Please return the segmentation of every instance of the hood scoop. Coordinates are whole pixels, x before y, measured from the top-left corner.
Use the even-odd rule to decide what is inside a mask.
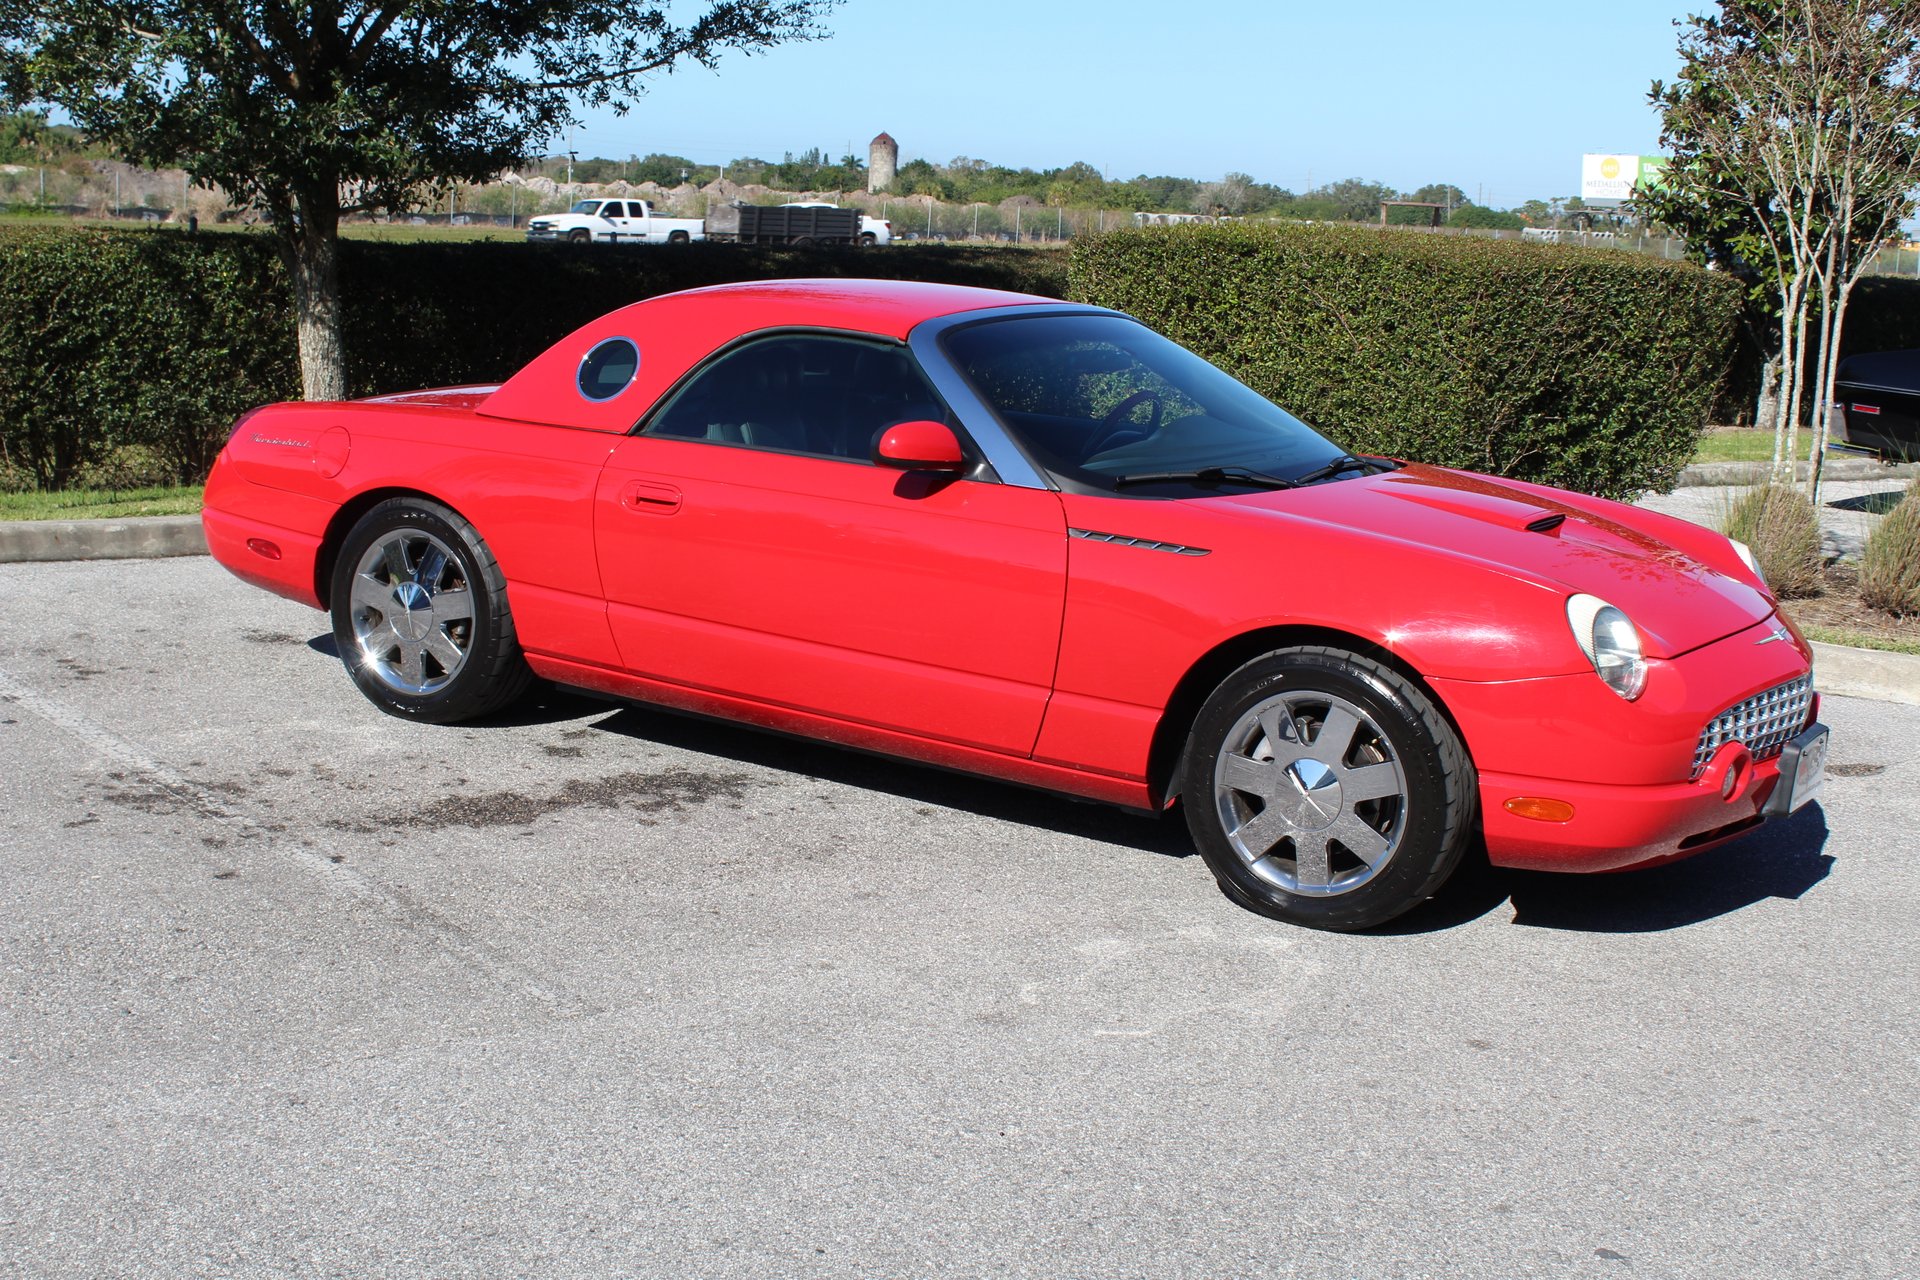
[[[1505,495],[1468,488],[1444,487],[1413,481],[1388,481],[1380,484],[1380,491],[1397,498],[1451,514],[1518,531],[1554,534],[1567,518],[1565,513]]]

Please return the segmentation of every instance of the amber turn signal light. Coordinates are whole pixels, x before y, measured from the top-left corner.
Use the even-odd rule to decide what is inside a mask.
[[[1532,797],[1515,797],[1505,801],[1503,808],[1516,816],[1539,821],[1560,823],[1570,821],[1574,815],[1574,808],[1570,803],[1556,799]]]

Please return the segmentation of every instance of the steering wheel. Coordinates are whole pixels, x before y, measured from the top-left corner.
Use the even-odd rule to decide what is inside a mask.
[[[1160,427],[1164,409],[1163,402],[1156,392],[1145,387],[1127,396],[1106,413],[1099,424],[1098,436],[1082,457],[1091,458],[1111,447],[1120,435],[1140,430],[1134,424],[1123,421],[1130,411],[1143,402],[1151,401],[1152,406],[1151,417],[1145,428],[1145,435],[1150,435]]]

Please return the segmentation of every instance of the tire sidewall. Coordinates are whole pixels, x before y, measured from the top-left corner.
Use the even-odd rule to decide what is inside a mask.
[[[448,509],[422,499],[397,499],[383,502],[363,515],[346,537],[334,565],[329,596],[336,649],[354,682],[373,703],[396,715],[436,722],[462,718],[485,693],[487,658],[496,641],[493,590],[481,568],[469,535],[458,526]],[[351,589],[358,565],[368,548],[394,532],[411,529],[433,535],[454,552],[472,598],[472,631],[465,659],[449,684],[426,695],[412,695],[392,688],[359,661],[359,645],[353,631]]]
[[[1182,800],[1195,845],[1230,898],[1257,911],[1297,924],[1336,930],[1365,928],[1400,915],[1426,898],[1441,866],[1459,858],[1458,840],[1447,830],[1447,785],[1443,754],[1407,694],[1369,668],[1320,651],[1279,651],[1250,662],[1231,675],[1206,702],[1194,724],[1183,773]],[[1407,783],[1405,826],[1390,864],[1366,884],[1343,894],[1322,897],[1289,893],[1254,873],[1229,844],[1217,814],[1213,778],[1228,732],[1250,708],[1279,694],[1318,693],[1338,695],[1362,709],[1386,736]]]

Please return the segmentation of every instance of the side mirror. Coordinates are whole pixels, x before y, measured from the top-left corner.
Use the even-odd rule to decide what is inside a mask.
[[[908,471],[957,473],[965,469],[967,462],[958,440],[953,431],[945,424],[929,420],[903,422],[886,429],[873,446],[872,459],[877,465]]]

